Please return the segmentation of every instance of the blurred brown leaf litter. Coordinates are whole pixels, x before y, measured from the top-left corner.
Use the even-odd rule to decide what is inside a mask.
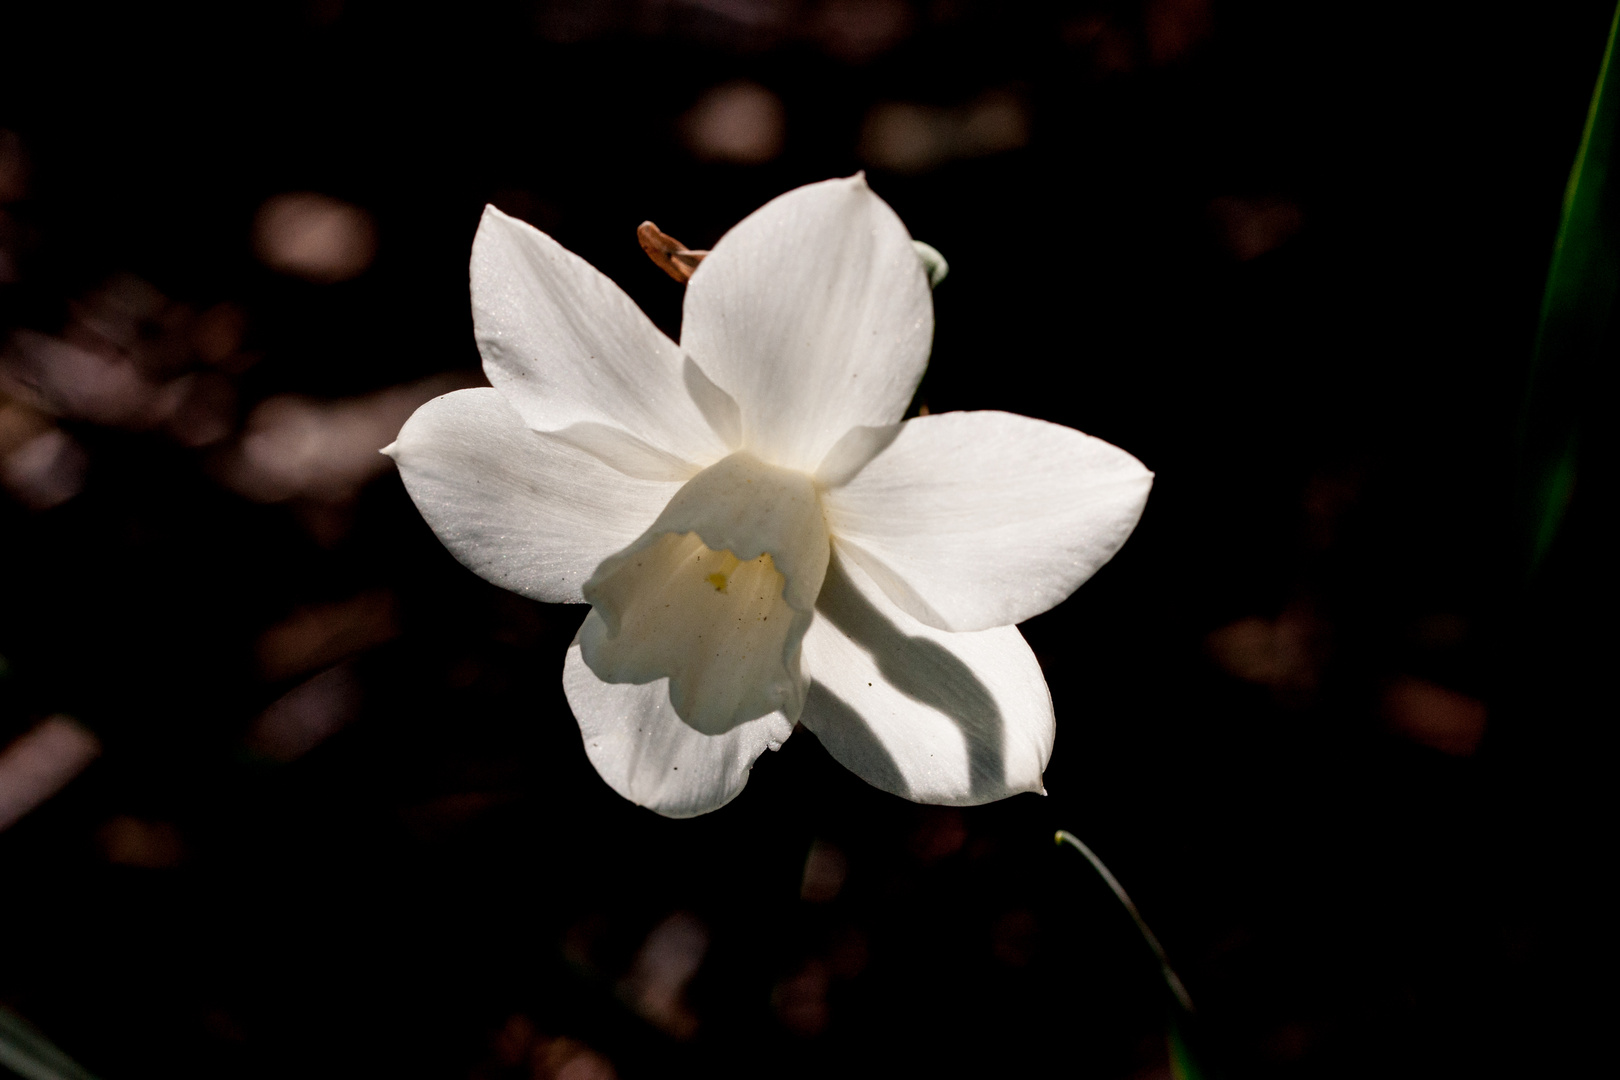
[[[253,240],[256,257],[273,270],[319,284],[330,284],[350,280],[367,270],[376,254],[377,233],[374,221],[363,208],[314,192],[293,192],[272,197],[261,206],[253,224]]]
[[[46,718],[0,751],[0,831],[8,828],[32,810],[56,794],[102,753],[101,740],[65,714]]]
[[[101,1075],[609,1077],[668,1075],[1167,1075],[1159,994],[1126,925],[1046,851],[1052,827],[1083,825],[1126,878],[1217,1027],[1229,1074],[1269,1077],[1589,1072],[1568,1030],[1594,1030],[1570,926],[1601,922],[1588,801],[1602,788],[1582,697],[1601,667],[1571,615],[1587,598],[1579,536],[1542,599],[1520,602],[1501,583],[1498,468],[1558,203],[1612,3],[1525,7],[1497,21],[1430,4],[1365,14],[1236,0],[1010,5],[968,0],[527,0],[421,12],[326,0],[213,11],[18,4],[0,13],[0,870],[10,939],[0,997]],[[667,333],[679,333],[680,295],[629,238],[648,216],[707,246],[752,208],[796,184],[862,170],[916,232],[952,261],[922,400],[930,412],[1005,407],[1138,447],[1161,481],[1131,549],[1059,612],[1026,625],[1061,718],[1046,798],[969,808],[914,807],[839,776],[809,739],[793,739],[733,806],[704,822],[660,823],[596,790],[553,669],[581,614],[486,590],[426,537],[379,450],[421,401],[479,381],[465,294],[467,246],[487,201],[532,222],[610,273]],[[1523,882],[1500,874],[1504,843],[1532,864]]]

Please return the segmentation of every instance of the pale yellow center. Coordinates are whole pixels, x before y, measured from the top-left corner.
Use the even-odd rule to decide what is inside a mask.
[[[829,558],[829,543],[818,492],[810,476],[766,464],[740,451],[708,467],[685,484],[636,543],[603,561],[581,591],[594,610],[581,630],[580,643],[585,664],[604,682],[642,684],[668,677],[670,700],[680,718],[699,731],[715,735],[776,710],[796,720],[808,688],[800,661],[800,645],[810,624]]]
[[[785,580],[769,552],[743,562],[730,551],[709,549],[695,533],[668,533],[639,552],[592,590],[601,612],[612,620],[613,637],[589,644],[594,661],[623,680],[639,682],[661,675],[672,675],[671,697],[683,716],[712,712],[715,725],[734,715],[769,711],[791,694],[782,658],[794,616],[783,598]]]
[[[705,548],[705,553],[719,560],[713,571],[707,575],[706,579],[717,591],[722,593],[726,592],[730,576],[740,562],[730,551],[723,551],[715,553]],[[761,556],[761,560],[770,560],[769,553]],[[703,562],[703,556],[699,555],[698,562]]]

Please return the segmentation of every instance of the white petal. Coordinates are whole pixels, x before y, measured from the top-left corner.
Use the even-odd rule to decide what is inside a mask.
[[[859,176],[801,187],[768,203],[723,236],[687,283],[681,343],[709,376],[740,403],[744,446],[773,464],[811,471],[850,427],[887,425],[901,419],[926,365],[933,329],[932,297],[924,270],[901,221]]]
[[[804,665],[813,682],[801,719],[838,761],[874,786],[920,803],[975,805],[1027,791],[1044,792],[1041,776],[1053,750],[1055,723],[1050,695],[1036,659],[1015,626],[970,633],[947,633],[925,626],[895,607],[866,576],[835,553],[803,651]]]
[[[475,335],[490,382],[507,397],[531,428],[555,433],[576,424],[606,425],[628,432],[658,450],[702,468],[723,456],[729,448],[708,422],[687,388],[682,353],[612,281],[543,232],[487,206],[474,242],[471,263],[471,289]]]
[[[617,683],[644,683],[667,678],[678,715],[701,732],[719,733],[772,711],[797,719],[807,686],[799,662],[800,643],[810,624],[830,551],[819,499],[809,476],[768,466],[744,451],[722,459],[681,488],[637,542],[603,561],[582,591],[595,610],[582,631],[583,656],[598,677]]]
[[[388,451],[397,463],[408,492],[432,530],[458,560],[487,580],[523,595],[548,602],[582,602],[582,586],[603,560],[638,537],[682,486],[678,483],[637,480],[621,474],[591,455],[557,438],[530,430],[497,390],[481,388],[460,391],[428,401],[411,416]]]
[[[589,759],[606,782],[623,797],[669,817],[690,817],[718,809],[742,791],[754,761],[766,750],[777,750],[792,732],[793,726],[782,714],[767,715],[717,735],[701,734],[680,720],[669,701],[666,679],[643,685],[605,683],[585,665],[577,639],[567,652],[563,676],[565,692],[578,722]]]
[[[586,451],[623,474],[639,479],[684,482],[698,473],[701,469],[618,428],[591,422],[581,422],[549,434],[558,439]]]
[[[1000,412],[970,412],[918,417],[904,423],[898,436],[844,485],[823,493],[829,525],[842,553],[863,567],[899,607],[931,626],[960,632],[1009,625],[1048,610],[1072,593],[1123,546],[1143,511],[1153,476],[1136,458],[1112,445],[1066,427]]]

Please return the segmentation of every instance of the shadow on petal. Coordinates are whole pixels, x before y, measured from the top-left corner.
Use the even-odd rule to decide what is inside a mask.
[[[742,435],[741,412],[736,399],[712,381],[690,355],[683,358],[683,382],[694,403],[710,426],[729,448],[736,449],[741,446]]]
[[[1004,745],[1005,727],[1001,710],[987,687],[965,663],[941,645],[920,636],[912,636],[865,598],[849,579],[837,552],[833,553],[816,612],[872,656],[883,678],[904,695],[943,714],[960,729],[967,749],[972,796],[997,798],[1007,785]],[[892,769],[895,777],[901,775],[898,767],[867,721],[817,682],[811,688],[807,705],[826,715],[836,713],[838,722],[855,742],[870,742],[869,753],[880,769]],[[896,791],[911,790],[902,780]]]
[[[685,482],[701,471],[701,466],[687,463],[675,455],[659,449],[630,433],[606,424],[586,421],[573,424],[551,433],[556,437],[588,453],[620,472],[637,479],[656,481]]]
[[[913,792],[899,766],[864,717],[820,682],[812,682],[806,700],[805,712],[818,718],[823,722],[827,731],[836,731],[847,753],[864,762],[863,779],[881,789],[906,798]]]

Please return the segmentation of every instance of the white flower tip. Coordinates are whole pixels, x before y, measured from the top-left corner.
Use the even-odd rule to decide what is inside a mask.
[[[397,440],[378,450],[379,453],[392,459],[397,459],[397,451],[398,443]]]
[[[531,232],[546,235],[538,229],[522,219],[509,214],[492,204],[485,205],[474,240],[474,267],[477,263],[477,250],[481,245],[496,242],[495,236],[506,238],[511,237],[513,233]]]

